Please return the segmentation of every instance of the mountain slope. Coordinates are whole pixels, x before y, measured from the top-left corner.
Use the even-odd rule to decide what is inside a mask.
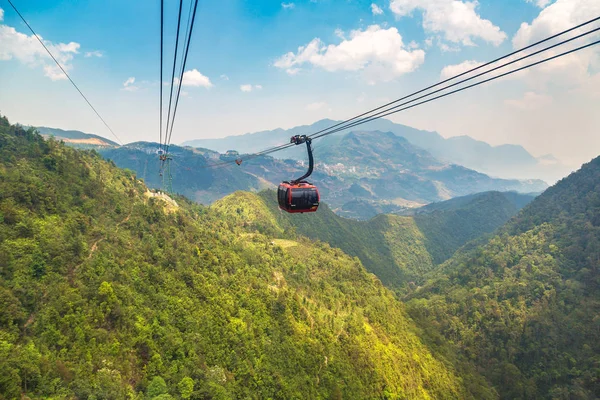
[[[445,358],[438,358],[422,344],[401,303],[356,261],[330,247],[303,239],[281,240],[262,233],[247,223],[244,201],[232,210],[214,210],[195,206],[181,197],[174,201],[151,194],[135,176],[101,159],[96,153],[77,151],[11,125],[0,117],[0,323],[0,395],[5,398],[87,398],[110,399],[141,398],[157,399],[184,398],[205,399],[262,398],[496,398],[495,394],[477,374],[458,373]]]
[[[418,209],[413,217],[417,226],[426,238],[425,245],[435,264],[440,264],[448,259],[462,246],[472,240],[478,239],[486,234],[493,232],[505,223],[529,202],[533,200],[533,196],[529,196],[516,193],[487,192],[479,194],[432,204]]]
[[[44,137],[48,137],[52,136],[58,140],[62,140],[77,148],[96,148],[117,147],[120,145],[115,142],[98,135],[90,134],[74,130],[67,130],[45,127],[38,127],[34,128]]]
[[[405,292],[410,285],[423,284],[425,275],[437,264],[446,260],[460,247],[469,241],[493,232],[517,213],[518,209],[508,197],[512,193],[485,193],[474,196],[459,206],[455,200],[448,201],[452,206],[444,206],[445,201],[437,205],[442,210],[427,214],[412,216],[380,215],[368,221],[358,221],[339,217],[333,213],[326,204],[322,204],[316,214],[290,215],[278,209],[275,191],[264,191],[257,195],[239,192],[216,202],[213,208],[234,213],[241,203],[246,203],[249,216],[240,223],[251,221],[256,228],[277,237],[293,239],[300,235],[319,240],[341,249],[348,254],[359,258],[368,270],[378,276],[388,287]]]
[[[338,196],[369,201],[377,200],[403,204],[410,202],[422,204],[489,190],[507,191],[511,190],[524,191],[542,191],[547,187],[542,181],[528,182],[496,179],[461,166],[443,163],[439,161],[426,151],[411,144],[405,139],[397,136],[390,132],[352,132],[343,137],[337,146],[324,149],[320,154],[320,159],[336,170],[336,174],[345,179],[347,185],[351,183],[363,189],[359,192],[355,190],[352,196],[342,191]]]
[[[565,176],[572,171],[570,167],[563,165],[551,155],[535,158],[521,146],[508,144],[496,146],[465,136],[452,137],[447,139],[435,132],[416,129],[384,119],[379,119],[360,126],[359,130],[390,132],[407,139],[410,143],[426,150],[438,159],[465,167],[494,176],[505,178],[530,179],[535,178],[553,182]],[[183,145],[208,148],[222,152],[232,149],[250,153],[256,152],[288,141],[291,136],[297,134],[308,134],[316,132],[341,122],[325,119],[308,126],[295,127],[287,130],[279,129],[217,139],[204,139],[188,141]],[[319,140],[324,148],[334,144],[337,136],[342,136],[353,130],[348,129]],[[287,150],[278,156],[285,158],[297,158],[293,151]]]
[[[485,245],[471,244],[442,266],[421,290],[415,291],[409,304],[413,317],[455,343],[465,357],[477,362],[481,371],[495,384],[504,399],[564,398],[589,399],[600,398],[600,344],[598,340],[598,316],[600,312],[600,277],[598,270],[600,255],[600,157],[540,195]]]
[[[171,170],[173,190],[199,203],[208,204],[240,188],[247,190],[258,190],[273,186],[258,177],[246,173],[238,168],[206,168],[210,164],[219,161],[219,154],[203,149],[196,149],[184,148],[172,145],[170,149],[170,154],[173,160]],[[159,174],[160,166],[156,152],[159,144],[143,142],[136,142],[117,148],[98,150],[104,157],[115,162],[117,166],[135,171],[150,188],[163,189],[163,176]]]

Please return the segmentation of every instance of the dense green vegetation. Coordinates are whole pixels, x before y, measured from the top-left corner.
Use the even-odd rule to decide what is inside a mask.
[[[534,197],[515,193],[486,192],[484,193],[433,204],[424,207],[418,210],[414,218],[416,224],[425,237],[425,245],[435,264],[440,264],[448,259],[462,246],[472,240],[478,239],[489,233],[493,232],[504,224]]]
[[[406,292],[411,286],[423,284],[425,274],[433,269],[435,265],[446,260],[460,247],[469,241],[495,231],[517,213],[518,209],[524,202],[520,194],[516,203],[512,193],[493,192],[470,196],[466,199],[452,200],[439,203],[414,216],[380,215],[368,221],[359,221],[342,218],[333,213],[326,204],[322,204],[317,213],[298,215],[292,215],[279,211],[274,191],[259,192],[262,202],[257,201],[252,194],[239,192],[214,204],[216,208],[233,211],[242,201],[254,206],[255,213],[260,213],[260,225],[273,235],[290,238],[300,235],[319,240],[341,249],[349,255],[358,257],[369,271],[375,274],[389,287]]]
[[[219,399],[252,398],[259,399],[352,398],[420,399],[495,398],[495,394],[477,374],[455,370],[447,358],[430,352],[417,336],[418,331],[392,294],[356,260],[336,249],[298,237],[294,240],[272,238],[267,218],[243,201],[229,209],[207,209],[177,197],[178,204],[153,196],[136,176],[107,162],[94,152],[79,151],[14,126],[2,117],[0,127],[0,398],[170,399]]]
[[[474,360],[480,369],[496,386],[502,397],[508,399],[600,399],[600,277],[598,270],[600,263],[600,158],[597,158],[538,197],[485,245],[470,245],[442,266],[424,286],[413,295],[409,304],[410,314],[431,332],[442,332],[443,338],[431,333],[436,339],[453,343],[466,360]]]

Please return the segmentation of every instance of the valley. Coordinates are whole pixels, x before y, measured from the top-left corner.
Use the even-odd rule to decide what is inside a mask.
[[[139,169],[155,157],[152,144],[143,143],[111,149],[111,161],[104,161],[96,150],[79,150],[11,124],[4,117],[0,122],[0,255],[0,353],[0,391],[7,399],[24,392],[30,397],[65,396],[114,398],[139,397],[233,398],[258,396],[358,398],[373,397],[473,399],[575,397],[589,400],[599,394],[595,373],[596,341],[598,237],[600,164],[598,158],[540,195],[493,191],[467,195],[358,220],[340,217],[325,202],[315,214],[296,216],[280,212],[267,179],[238,170],[213,172],[203,166],[222,155],[208,150],[175,147],[174,154],[197,162],[195,169],[179,169],[194,175],[191,192],[221,184],[223,194],[240,184],[253,186],[254,193],[242,190],[213,200],[210,208],[181,197],[150,193],[139,173],[116,166],[127,162]],[[424,179],[446,165],[394,136],[380,135],[376,152],[364,140],[371,133],[358,133],[345,136],[347,152],[327,155],[344,163],[349,154],[373,167],[373,171],[340,170],[340,181],[355,173],[362,188],[375,179],[367,175],[380,168],[390,174],[409,168]],[[297,162],[266,158],[249,161],[248,170],[287,168],[292,173],[302,170]],[[377,157],[382,147],[404,156],[396,164]]]

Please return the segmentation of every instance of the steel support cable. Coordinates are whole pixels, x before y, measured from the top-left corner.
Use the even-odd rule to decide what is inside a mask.
[[[185,70],[185,66],[187,62],[188,55],[193,31],[196,14],[198,2],[198,0],[195,0],[194,8],[190,25],[189,34],[184,55],[183,63],[177,91],[176,99],[171,126],[167,143],[167,152],[168,152],[171,140],[173,128],[179,100],[183,77],[183,71]]]
[[[412,99],[408,101],[386,109],[354,122],[345,125],[335,129],[335,133],[352,126],[356,126],[355,123],[361,121],[368,122],[367,120],[372,121],[372,118],[390,111],[404,106],[448,89],[482,76],[518,62],[563,45],[570,42],[591,34],[595,32],[600,31],[600,27],[594,29],[542,49],[524,56],[500,65],[493,68],[467,78],[436,90]],[[315,134],[309,135],[309,137],[316,138],[328,133],[330,132],[325,132],[319,135]]]
[[[356,116],[319,131],[312,134],[313,135],[317,135],[326,131],[330,130],[364,116],[414,96],[439,86],[457,78],[461,77],[490,65],[504,59],[539,45],[543,43],[592,23],[596,21],[600,20],[600,16],[597,17],[573,27],[536,42],[498,58],[475,67],[469,70],[446,79],[442,81],[430,86],[388,103]]]
[[[189,33],[191,22],[191,18],[194,1],[190,0],[188,12],[188,15],[186,27],[186,32],[184,36],[184,44],[185,42],[186,44]],[[181,77],[184,71],[183,65],[184,64],[180,65],[180,70],[179,74]],[[181,81],[179,81],[179,84],[181,84]]]
[[[184,36],[184,43],[186,43],[190,28],[193,0],[190,0],[190,4],[188,12],[188,17],[186,27],[186,32]],[[180,67],[180,72],[179,74],[180,76],[179,80],[178,85],[181,85],[183,77],[184,69],[183,62]],[[171,142],[167,143],[167,133],[165,133],[165,142],[165,146],[168,146]],[[169,128],[167,125],[165,132],[168,132]],[[176,103],[176,108],[177,106],[177,101]],[[173,123],[171,119],[171,124]]]
[[[400,109],[394,110],[380,116],[374,117],[370,120],[359,122],[358,120],[354,125],[340,129],[341,130],[368,122],[421,105],[462,91],[500,78],[526,69],[547,62],[585,49],[595,45],[600,44],[600,40],[598,40],[556,55],[552,56],[530,64],[484,80],[452,91],[435,97]],[[328,132],[312,138],[316,139],[336,132],[334,131]]]
[[[173,92],[173,86],[175,75],[177,57],[179,40],[180,29],[183,0],[180,0],[179,4],[179,8],[177,30],[174,55],[173,62],[172,75],[170,83],[170,94],[168,110],[167,121],[165,133],[165,142],[166,144],[168,129],[170,120]]]
[[[248,161],[255,158],[286,149],[287,148],[295,146],[292,142],[287,144],[281,145],[277,147],[268,149],[257,153],[250,154],[245,157],[239,157],[244,161]],[[215,168],[230,165],[236,161],[224,161],[219,163],[209,164],[199,168]]]
[[[358,126],[354,122],[349,124],[349,122],[371,113],[389,106],[455,79],[490,65],[500,60],[504,59],[565,34],[594,22],[600,20],[600,16],[546,38],[513,52],[454,76],[445,80],[386,104],[322,130],[308,136],[312,138],[321,137],[322,134],[342,125],[346,126],[334,130],[337,132],[351,127]],[[548,50],[599,30],[600,28],[597,28],[541,50],[500,66],[479,74],[475,76],[434,91],[405,103],[387,109],[376,115],[388,112],[393,109],[397,108],[452,87],[519,61]],[[247,160],[258,156],[268,154],[290,147],[290,143],[276,147],[268,149],[253,155],[248,156],[243,160]],[[371,121],[374,115],[370,115],[362,120],[365,123]],[[230,164],[232,162],[224,162],[211,165],[214,167]]]
[[[61,70],[75,88],[98,117],[103,123],[106,127],[122,146],[124,144],[120,139],[110,127],[104,119],[98,112],[87,98],[71,78],[64,68],[62,66],[50,51],[23,16],[18,10],[11,0],[7,0],[14,10],[19,16],[39,42]]]
[[[164,31],[164,0],[161,0],[161,4],[160,37],[160,78],[159,82],[160,90],[160,107],[159,114],[160,112],[159,123],[159,150],[162,150],[162,137],[163,115],[163,65]]]
[[[556,55],[535,62],[512,70],[504,73],[446,93],[437,96],[403,108],[390,111],[382,115],[373,117],[366,120],[355,121],[354,123],[337,129],[330,132],[326,132],[311,138],[316,139],[356,126],[393,114],[442,98],[465,90],[512,74],[541,64],[585,49],[600,43],[600,40],[598,40]],[[271,149],[263,152],[259,155],[265,155],[282,149]],[[223,162],[225,163],[211,165],[214,167],[231,164],[230,162]],[[260,156],[257,154],[248,156],[243,160],[246,160]],[[279,147],[289,147],[294,144],[287,144]]]

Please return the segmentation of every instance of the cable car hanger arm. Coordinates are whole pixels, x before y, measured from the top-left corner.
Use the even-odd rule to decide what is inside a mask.
[[[312,139],[305,135],[296,135],[291,138],[290,143],[298,145],[306,143],[308,153],[309,165],[308,171],[301,177],[291,181],[292,184],[297,184],[301,182],[307,178],[312,174],[314,166],[314,161],[312,149],[311,145]]]

